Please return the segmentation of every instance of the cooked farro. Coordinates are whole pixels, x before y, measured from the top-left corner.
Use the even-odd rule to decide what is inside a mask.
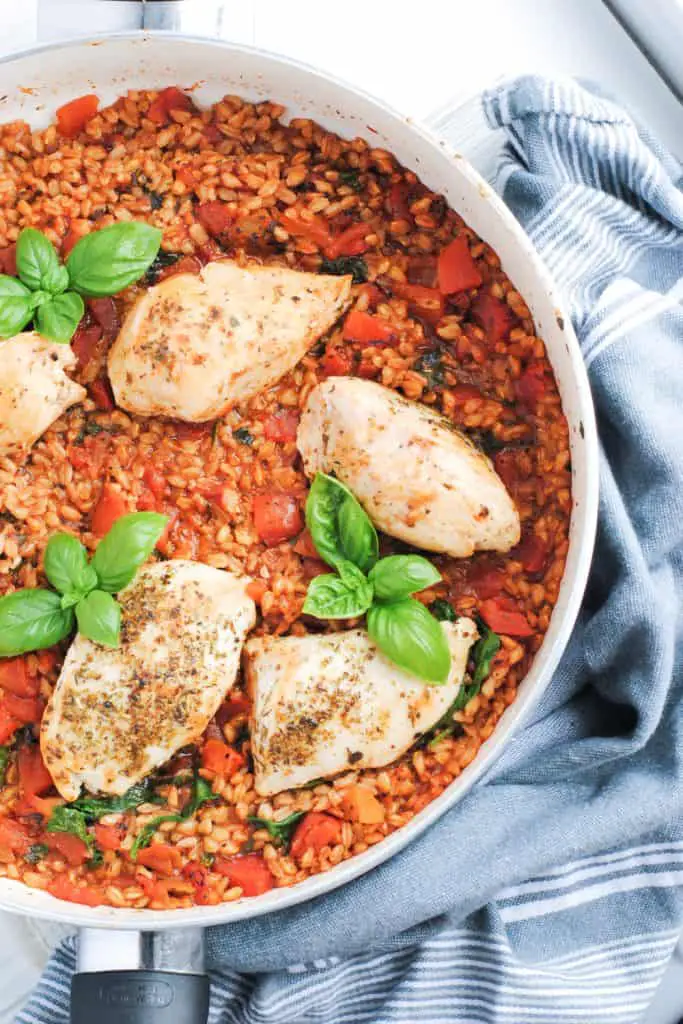
[[[440,410],[489,453],[516,503],[523,526],[523,542],[508,555],[478,554],[469,559],[433,558],[444,579],[420,600],[447,599],[458,614],[500,613],[525,617],[531,636],[505,634],[488,679],[456,718],[453,734],[418,747],[386,769],[362,771],[262,800],[256,794],[249,760],[248,705],[240,690],[232,691],[211,730],[243,756],[230,778],[202,770],[218,798],[188,820],[159,824],[146,865],[129,857],[136,837],[155,817],[176,812],[188,794],[182,783],[159,783],[160,802],[100,819],[109,839],[97,864],[47,837],[44,817],[22,802],[16,758],[11,756],[0,798],[0,874],[75,901],[131,907],[176,907],[232,901],[274,886],[289,886],[366,850],[406,823],[449,785],[472,760],[515,695],[548,626],[564,569],[571,504],[568,432],[555,381],[526,304],[505,275],[495,252],[390,154],[360,139],[344,140],[306,119],[283,122],[284,108],[272,102],[253,104],[231,95],[202,112],[184,100],[173,110],[153,92],[131,92],[91,118],[75,138],[64,138],[55,125],[35,133],[23,121],[0,126],[0,270],[11,273],[12,247],[22,227],[37,226],[65,253],[83,233],[119,220],[144,220],[163,229],[166,259],[156,261],[155,274],[198,269],[202,263],[228,253],[315,272],[322,266],[322,240],[359,225],[353,256],[338,253],[355,277],[353,309],[372,312],[393,327],[393,341],[369,344],[344,341],[340,324],[277,385],[213,423],[200,425],[135,418],[112,406],[106,386],[105,360],[120,319],[151,277],[109,302],[93,301],[73,343],[80,358],[76,377],[90,396],[55,423],[24,460],[0,458],[0,594],[41,584],[42,552],[55,530],[71,530],[92,550],[91,514],[105,491],[122,495],[129,510],[156,508],[173,516],[162,556],[193,559],[252,575],[261,616],[257,632],[302,634],[307,629],[300,612],[308,583],[321,567],[306,546],[289,540],[266,547],[253,525],[252,496],[260,492],[286,493],[302,508],[308,488],[293,439],[280,439],[271,417],[289,414],[291,426],[311,389],[329,374],[359,374]],[[457,234],[466,236],[483,284],[442,298],[435,288],[436,256]],[[296,812],[321,813],[339,823],[321,848],[294,843],[289,852],[250,817],[280,821]],[[55,682],[64,651],[26,656],[46,700]],[[359,781],[381,804],[380,821],[355,820],[352,788]],[[162,774],[167,779],[188,770],[192,757],[183,753]],[[6,839],[7,822],[26,838],[22,854]],[[237,856],[251,868],[247,882],[225,865]],[[36,731],[27,726],[18,743],[34,744]],[[406,550],[384,537],[383,551]],[[45,843],[48,856],[29,853]]]

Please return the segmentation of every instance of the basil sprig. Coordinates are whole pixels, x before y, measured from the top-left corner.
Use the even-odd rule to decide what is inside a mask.
[[[194,816],[201,805],[216,798],[208,782],[201,777],[195,768],[193,777],[191,794],[188,801],[179,813],[166,814],[155,817],[138,833],[130,851],[130,860],[135,861],[140,850],[148,846],[159,826],[165,822],[174,822],[178,823]]]
[[[69,804],[57,806],[53,809],[45,829],[51,833],[63,832],[75,835],[86,843],[91,853],[98,853],[93,848],[93,838],[87,828],[106,814],[119,813],[133,809],[144,803],[159,802],[160,798],[155,794],[153,781],[148,779],[133,786],[121,796],[107,797],[84,796]]]
[[[44,560],[45,575],[55,591],[44,589],[23,589],[0,598],[0,657],[9,657],[49,647],[65,639],[72,632],[75,621],[81,634],[104,646],[115,647],[119,645],[121,608],[111,593],[120,591],[129,583],[152,552],[168,521],[166,516],[150,512],[138,512],[119,518],[102,540],[89,563],[85,547],[75,538],[63,533],[53,535],[47,543]]]
[[[405,671],[429,683],[444,684],[449,677],[451,657],[445,633],[437,618],[412,595],[438,582],[442,578],[431,562],[419,555],[394,555],[378,560],[379,545],[376,530],[363,508],[347,487],[333,477],[319,473],[314,478],[306,505],[306,522],[317,551],[323,559],[336,569],[336,574],[320,575],[310,582],[302,612],[316,617],[333,619],[354,618],[367,613],[367,627],[370,636],[388,658]]]
[[[492,666],[493,659],[500,648],[501,642],[500,636],[488,628],[480,619],[478,623],[480,638],[472,648],[470,657],[474,667],[471,675],[467,676],[455,699],[446,712],[433,728],[433,735],[429,742],[430,747],[436,746],[441,740],[452,735],[456,729],[457,723],[452,719],[455,713],[464,709],[471,699],[479,694],[483,683],[489,676]]]
[[[55,247],[41,231],[33,228],[24,228],[17,238],[16,257],[18,278],[0,274],[0,340],[19,334],[32,320],[37,331],[45,338],[60,343],[69,343],[85,312],[83,297],[97,297],[114,295],[142,277],[153,262],[159,250],[162,234],[160,230],[141,222],[130,221],[118,223],[86,235],[77,242],[64,265],[60,261]]]

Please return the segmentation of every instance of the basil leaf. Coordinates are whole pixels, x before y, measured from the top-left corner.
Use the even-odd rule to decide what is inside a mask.
[[[334,275],[346,275],[351,274],[353,279],[353,283],[362,283],[368,281],[368,269],[367,264],[362,257],[340,257],[336,259],[322,259],[319,269],[320,273]]]
[[[91,563],[97,574],[101,590],[111,593],[118,593],[133,579],[137,571],[151,554],[168,521],[168,517],[157,513],[149,512],[138,512],[125,515],[118,519],[98,545]]]
[[[49,582],[59,593],[64,594],[81,591],[82,596],[97,586],[97,577],[94,571],[88,564],[87,550],[75,537],[66,533],[58,533],[51,537],[46,547],[44,558],[44,571]]]
[[[46,844],[38,843],[36,844],[32,844],[24,855],[24,860],[31,864],[36,864],[48,854],[49,848]]]
[[[35,324],[38,331],[45,338],[60,343],[68,343],[72,338],[85,311],[83,299],[72,290],[56,296],[38,306],[35,312]]]
[[[51,833],[66,833],[75,835],[83,841],[90,849],[93,841],[87,830],[86,821],[84,815],[74,808],[67,805],[62,805],[54,808],[46,826],[46,830]]]
[[[191,796],[188,802],[182,810],[182,818],[184,819],[192,817],[201,805],[212,800],[216,797],[209,783],[195,771],[192,782],[192,787]]]
[[[373,595],[372,587],[359,569],[349,562],[340,562],[340,575],[328,574],[319,576],[310,581],[302,612],[319,618],[334,619],[354,618],[365,613],[372,603]]]
[[[88,822],[97,820],[107,814],[124,812],[133,809],[145,803],[160,802],[154,790],[152,781],[148,779],[131,787],[126,793],[120,796],[106,797],[97,797],[89,795],[80,797],[69,805],[72,809],[77,810],[83,815]]]
[[[80,634],[101,645],[113,648],[119,646],[120,636],[121,607],[112,595],[101,590],[93,590],[75,606],[75,612]]]
[[[86,235],[78,241],[69,255],[66,263],[71,288],[86,297],[101,297],[117,294],[141,278],[151,266],[160,248],[162,231],[145,223],[132,221],[118,223]]]
[[[0,339],[7,339],[21,332],[32,318],[31,293],[22,283],[15,278],[5,275],[0,275]]]
[[[334,477],[318,472],[313,481],[306,503],[306,523],[318,553],[324,561],[335,567],[343,560],[351,561],[363,571],[368,571],[378,558],[378,538],[373,524],[349,489]]]
[[[64,291],[68,283],[68,275],[65,268],[61,265],[55,247],[43,233],[33,228],[24,228],[19,235],[16,248],[16,259],[18,276],[24,284],[34,292],[42,290],[54,295]]]
[[[52,299],[52,295],[48,292],[43,290],[31,292],[30,299],[31,308],[34,312],[38,307]]]
[[[179,822],[183,820],[180,814],[165,814],[152,819],[138,834],[130,850],[130,859],[136,862],[139,851],[149,845],[156,831],[161,824],[168,821]]]
[[[0,746],[0,786],[4,785],[7,769],[9,762],[11,750],[10,746]]]
[[[256,828],[262,828],[267,830],[275,845],[282,847],[286,851],[289,847],[294,830],[299,821],[305,816],[306,812],[300,811],[291,814],[283,819],[278,821],[256,816],[248,816],[247,820]]]
[[[448,680],[451,663],[450,649],[442,626],[419,601],[409,598],[390,604],[373,605],[367,615],[367,626],[369,635],[388,659],[405,671],[429,683],[442,684]]]
[[[493,659],[501,646],[500,636],[487,627],[480,625],[481,636],[472,649],[471,656],[475,664],[472,682],[478,693],[481,686],[490,673]]]
[[[440,621],[456,622],[457,618],[455,611],[450,603],[443,599],[436,599],[428,606],[431,613]]]
[[[441,575],[431,562],[422,556],[414,555],[393,555],[380,560],[369,573],[369,578],[374,588],[375,598],[381,601],[396,601],[420,591],[440,581]]]
[[[69,635],[74,625],[74,615],[72,610],[61,609],[59,595],[45,589],[23,589],[0,598],[0,657],[14,656],[49,647],[59,642]]]

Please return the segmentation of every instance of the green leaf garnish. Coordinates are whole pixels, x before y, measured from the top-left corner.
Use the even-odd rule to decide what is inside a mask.
[[[107,647],[118,647],[120,639],[121,607],[112,595],[102,590],[93,590],[76,604],[75,611],[79,633],[97,643]]]
[[[431,613],[440,621],[456,622],[457,616],[452,606],[448,601],[441,599],[436,599],[428,606]]]
[[[84,236],[78,241],[69,255],[66,263],[70,286],[73,290],[86,297],[101,297],[117,294],[141,278],[152,265],[159,251],[162,235],[160,230],[142,222],[130,221],[115,224]]]
[[[138,570],[151,554],[164,529],[168,522],[167,516],[152,512],[136,512],[119,518],[100,542],[96,550],[91,563],[98,576],[100,589],[112,593],[117,593],[130,583]]]
[[[256,828],[267,830],[275,845],[283,847],[286,851],[289,847],[294,830],[299,821],[305,816],[306,812],[301,811],[293,813],[281,820],[276,820],[258,817],[259,816],[249,816],[247,820]]]
[[[0,275],[0,339],[10,338],[20,333],[32,318],[33,312],[30,290],[16,278],[5,275]]]
[[[46,828],[49,833],[66,833],[75,835],[79,838],[91,849],[93,843],[93,839],[88,832],[85,816],[80,811],[68,805],[54,807]]]
[[[374,604],[368,613],[367,626],[369,635],[387,657],[405,671],[433,684],[442,685],[448,680],[451,663],[450,649],[442,626],[419,601],[409,598],[389,604]]]
[[[326,574],[314,578],[309,585],[302,611],[317,618],[336,619],[354,618],[365,613],[371,605],[373,597],[372,586],[362,572],[350,562],[339,562],[339,574]]]
[[[350,561],[366,573],[378,558],[378,538],[373,524],[349,489],[335,478],[326,474],[316,473],[307,499],[305,512],[306,523],[316,548],[322,559],[335,568],[343,561]]]
[[[383,602],[400,600],[437,583],[441,580],[441,575],[431,562],[422,556],[414,555],[394,555],[381,559],[371,570],[368,577],[373,586],[376,599]]]
[[[80,295],[73,291],[68,291],[50,298],[46,302],[41,302],[35,312],[34,318],[36,328],[41,335],[47,339],[64,344],[71,340],[85,311],[84,302]]]

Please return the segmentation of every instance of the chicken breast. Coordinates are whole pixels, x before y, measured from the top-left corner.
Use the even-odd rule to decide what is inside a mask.
[[[35,332],[25,332],[0,342],[0,455],[9,454],[18,449],[28,449],[65,410],[85,397],[86,390],[68,377],[64,371],[76,365],[76,358],[70,346],[48,341]]]
[[[178,274],[149,289],[132,308],[108,357],[109,376],[118,406],[141,415],[160,415],[196,422],[214,419],[234,405],[252,397],[277,382],[337,320],[350,301],[351,277],[304,273],[281,267],[243,266],[228,260],[207,264],[199,275]]]
[[[307,475],[312,476],[318,471],[334,474],[351,489],[375,524],[385,533],[425,550],[466,558],[478,550],[508,551],[520,540],[520,521],[516,507],[489,459],[445,419],[417,402],[411,402],[377,383],[339,376],[321,383],[311,392],[301,418],[297,441]]]
[[[61,795],[69,801],[78,797],[82,786],[91,792],[119,795],[168,760],[179,748],[199,738],[234,682],[244,638],[255,621],[255,605],[245,592],[248,578],[197,563],[181,560],[144,566],[130,585],[118,596],[122,607],[121,645],[116,649],[105,648],[78,634],[71,645],[41,724],[41,747],[44,761]]]
[[[386,658],[362,629],[326,635],[251,638],[246,644],[244,660],[248,686],[253,700],[252,745],[257,793],[266,796],[353,768],[358,769],[384,766],[400,757],[419,737],[439,720],[454,700],[463,681],[470,648],[478,636],[475,624],[465,617],[454,623],[443,623],[452,656],[450,677],[443,686],[428,685],[401,670]]]

